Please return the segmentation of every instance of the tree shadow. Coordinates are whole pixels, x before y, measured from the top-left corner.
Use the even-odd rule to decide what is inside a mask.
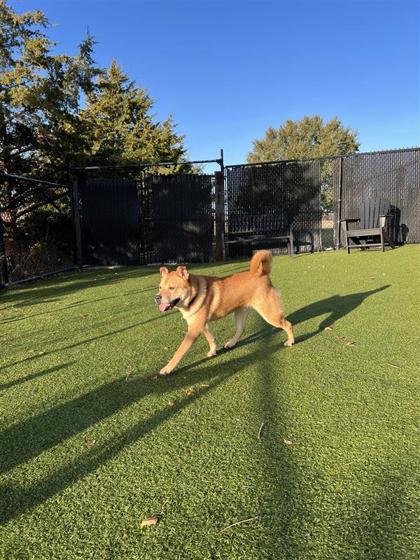
[[[130,381],[123,379],[116,380],[92,391],[9,428],[0,434],[0,445],[2,452],[0,472],[6,473],[67,439],[113,415],[150,394],[161,396],[168,392],[179,390],[194,385],[193,395],[187,394],[176,400],[174,406],[166,405],[147,418],[107,441],[102,445],[96,445],[78,458],[75,462],[65,466],[36,483],[28,490],[27,485],[15,486],[7,483],[0,487],[0,522],[5,523],[42,503],[89,474],[118,455],[121,451],[152,431],[232,376],[279,349],[277,344],[269,348],[262,348],[245,356],[233,358],[228,363],[222,364],[216,361],[207,361],[207,367],[198,369],[193,377],[175,376],[151,378],[135,377]],[[184,368],[183,371],[198,366],[201,360]]]
[[[323,319],[316,330],[296,338],[296,342],[302,342],[309,339],[323,331],[326,327],[331,325],[340,319],[353,311],[363,303],[365,299],[390,287],[390,285],[386,285],[369,291],[355,293],[342,296],[338,294],[322,300],[314,302],[290,314],[288,318],[294,326],[302,322],[327,314],[329,314],[327,318]]]

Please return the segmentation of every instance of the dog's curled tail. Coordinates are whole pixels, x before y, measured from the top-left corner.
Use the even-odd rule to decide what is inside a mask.
[[[270,275],[272,267],[272,256],[270,252],[266,250],[260,250],[255,253],[252,258],[250,264],[250,269],[251,273],[262,275]]]

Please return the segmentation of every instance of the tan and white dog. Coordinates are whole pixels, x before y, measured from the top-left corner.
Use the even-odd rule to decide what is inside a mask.
[[[286,331],[288,337],[285,346],[292,346],[295,342],[291,323],[285,319],[280,294],[272,285],[270,279],[272,256],[268,251],[263,250],[255,253],[250,262],[250,270],[222,278],[190,274],[185,266],[178,266],[176,270],[170,272],[165,266],[160,269],[161,279],[158,296],[154,299],[163,313],[175,307],[180,310],[188,325],[188,331],[180,346],[166,366],[160,370],[160,374],[166,375],[171,373],[200,334],[204,334],[210,346],[208,357],[216,356],[216,344],[215,339],[209,328],[208,322],[224,317],[231,312],[235,312],[236,331],[233,337],[225,343],[225,348],[235,347],[242,334],[249,307],[255,309],[267,323]]]

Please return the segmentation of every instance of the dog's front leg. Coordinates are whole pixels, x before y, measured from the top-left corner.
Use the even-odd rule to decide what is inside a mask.
[[[201,333],[204,327],[204,324],[198,327],[189,325],[188,331],[184,339],[172,358],[165,367],[160,370],[161,375],[169,375],[178,364],[197,338]]]

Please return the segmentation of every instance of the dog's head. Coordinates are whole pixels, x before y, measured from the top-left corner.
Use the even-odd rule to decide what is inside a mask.
[[[155,302],[159,305],[159,310],[163,312],[168,311],[177,305],[181,304],[191,296],[191,286],[189,280],[189,272],[185,266],[178,266],[175,271],[170,271],[165,267],[160,268],[161,279],[158,294],[155,298]]]

